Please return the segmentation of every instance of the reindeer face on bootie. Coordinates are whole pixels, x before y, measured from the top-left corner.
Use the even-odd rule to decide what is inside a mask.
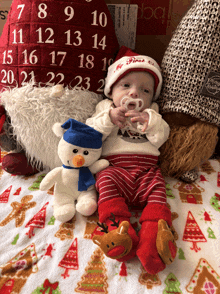
[[[42,181],[40,185],[40,190],[46,190],[50,188],[54,185],[54,201],[53,205],[55,218],[63,222],[69,221],[74,216],[76,211],[86,216],[93,214],[97,208],[97,194],[94,185],[95,183],[94,174],[105,168],[109,165],[108,161],[103,159],[98,160],[101,154],[102,148],[102,134],[90,127],[73,119],[70,119],[62,125],[57,123],[53,126],[53,130],[56,135],[62,137],[58,145],[58,155],[63,164],[62,166],[54,169],[48,173]],[[74,204],[77,199],[77,205]]]
[[[107,233],[103,235],[95,235],[92,240],[94,243],[100,247],[106,256],[112,259],[119,259],[126,255],[131,251],[132,247],[132,240],[129,234],[128,235],[129,222],[127,221],[122,221],[120,225],[118,225],[118,228],[109,232],[108,227],[103,224],[97,224],[104,229],[101,231]]]

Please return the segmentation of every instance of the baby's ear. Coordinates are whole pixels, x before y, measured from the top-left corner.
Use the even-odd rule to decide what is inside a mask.
[[[54,124],[52,128],[52,129],[54,133],[57,137],[62,137],[66,130],[63,128],[62,129],[62,124],[57,122],[57,123]]]

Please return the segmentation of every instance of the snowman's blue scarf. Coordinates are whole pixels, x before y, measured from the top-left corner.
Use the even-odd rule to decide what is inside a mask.
[[[78,191],[86,191],[90,186],[95,184],[95,180],[94,177],[88,167],[84,167],[76,168],[68,166],[67,166],[63,164],[63,167],[67,169],[79,169],[79,174],[78,187]]]

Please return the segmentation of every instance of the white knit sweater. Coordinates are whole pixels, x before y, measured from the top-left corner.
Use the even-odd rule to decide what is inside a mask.
[[[136,129],[129,125],[129,121],[125,128],[121,129],[112,123],[109,114],[110,109],[113,107],[112,101],[106,99],[98,103],[96,110],[92,117],[86,120],[86,124],[90,126],[103,134],[103,146],[102,154],[104,157],[109,155],[126,154],[142,154],[153,155],[157,156],[160,154],[159,149],[162,144],[168,139],[170,129],[168,125],[162,118],[162,116],[152,109],[143,110],[149,114],[149,123],[147,128],[145,132],[141,132],[142,126],[139,122],[135,125]]]

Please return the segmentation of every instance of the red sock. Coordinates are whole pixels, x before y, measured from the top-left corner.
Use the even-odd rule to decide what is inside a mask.
[[[152,204],[148,204],[145,208],[140,219],[140,222],[142,225],[139,235],[140,240],[138,246],[136,253],[143,266],[148,273],[153,275],[163,270],[166,266],[160,257],[157,250],[156,245],[156,241],[158,229],[158,223],[159,219],[163,219],[167,221],[168,225],[171,225],[171,213],[169,209],[168,209],[166,205]]]
[[[136,249],[139,242],[139,238],[136,233],[130,222],[131,213],[129,211],[124,199],[122,198],[115,198],[108,201],[106,201],[99,205],[98,209],[100,222],[104,223],[108,226],[108,230],[111,231],[117,229],[117,226],[112,226],[113,223],[111,219],[113,218],[112,215],[113,212],[115,218],[115,222],[119,222],[119,224],[123,221],[128,221],[130,225],[129,226],[128,233],[130,237],[132,240],[132,248],[128,254],[118,259],[117,260],[121,262],[126,261],[136,256]]]
[[[146,221],[142,223],[142,227],[139,233],[140,240],[139,243],[137,251],[137,255],[139,259],[146,271],[150,274],[154,275],[159,272],[165,269],[166,265],[164,264],[157,251],[156,245],[156,241],[158,229],[158,224],[155,220],[155,222]]]

